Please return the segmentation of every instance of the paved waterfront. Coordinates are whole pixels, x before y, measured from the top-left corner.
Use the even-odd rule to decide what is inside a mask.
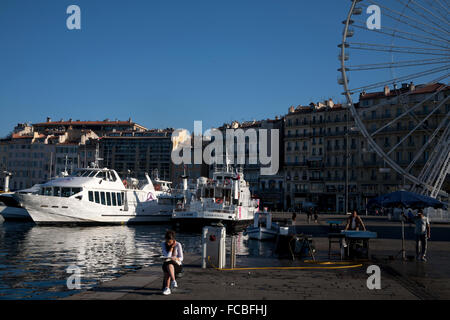
[[[450,299],[450,225],[432,225],[432,239],[429,244],[428,263],[411,261],[403,262],[397,259],[392,260],[398,253],[401,248],[400,234],[401,230],[399,222],[390,222],[383,218],[369,217],[364,219],[369,230],[378,232],[379,238],[371,242],[371,261],[363,263],[362,267],[346,269],[325,270],[321,269],[301,270],[268,270],[220,271],[212,269],[200,269],[200,257],[196,255],[186,255],[185,274],[179,281],[180,288],[169,296],[161,296],[162,274],[160,265],[151,266],[125,275],[115,280],[109,281],[93,289],[71,296],[66,299],[195,299],[283,299],[401,299]],[[306,224],[301,216],[298,220],[297,231],[314,235],[314,241],[320,260],[327,260],[328,249],[327,228],[326,222],[331,216],[323,216],[318,224]],[[240,257],[238,267],[249,266],[317,266],[308,263],[270,258],[256,258]],[[381,290],[369,290],[366,286],[367,275],[366,270],[369,264],[378,264],[381,268]],[[412,240],[412,227],[406,226],[406,245],[407,255],[414,255],[414,244]]]

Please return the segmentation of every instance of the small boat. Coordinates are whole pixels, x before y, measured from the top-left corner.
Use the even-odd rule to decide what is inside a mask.
[[[272,222],[272,217],[271,213],[266,210],[262,212],[259,211],[255,213],[254,222],[253,226],[248,227],[245,232],[249,237],[250,239],[263,240],[267,240],[275,238],[279,232],[280,226],[276,223]]]

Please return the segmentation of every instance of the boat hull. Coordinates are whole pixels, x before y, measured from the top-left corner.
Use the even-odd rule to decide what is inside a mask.
[[[12,207],[8,206],[0,206],[0,213],[4,220],[7,221],[18,221],[29,222],[33,221],[27,210],[23,208]]]
[[[233,219],[233,216],[228,214],[223,214],[212,212],[206,212],[201,215],[195,212],[175,212],[172,216],[172,222],[173,226],[177,229],[190,230],[197,231],[201,231],[204,226],[216,225],[220,223],[226,227],[227,231],[232,232],[237,232],[243,230],[252,223],[253,219]]]
[[[156,207],[145,206],[135,210],[125,210],[123,206],[112,207],[74,199],[58,197],[53,197],[30,195],[18,195],[19,202],[25,205],[31,217],[36,224],[43,225],[68,224],[96,225],[101,224],[138,224],[161,223],[169,223],[171,218],[171,211],[169,210],[162,212]]]
[[[261,240],[271,240],[277,237],[277,232],[274,230],[263,228],[257,228],[251,227],[253,228],[247,228],[246,233],[248,235],[250,239]]]

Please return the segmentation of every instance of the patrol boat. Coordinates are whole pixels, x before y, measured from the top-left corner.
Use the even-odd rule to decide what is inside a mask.
[[[197,184],[194,192],[187,191],[187,177],[183,177],[185,194],[184,201],[175,208],[172,215],[172,221],[177,228],[198,228],[209,225],[220,223],[229,229],[235,230],[243,228],[252,223],[256,209],[258,206],[256,200],[252,199],[248,184],[245,180],[242,170],[237,170],[233,172],[228,165],[222,168],[216,167],[214,171],[212,179],[201,177],[197,179]]]

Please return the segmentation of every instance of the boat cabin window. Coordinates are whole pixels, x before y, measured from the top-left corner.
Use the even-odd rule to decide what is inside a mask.
[[[79,188],[59,187],[42,187],[40,191],[40,195],[48,196],[63,197],[70,197],[81,192],[83,188]]]
[[[71,195],[70,192],[70,188],[61,188],[61,196],[64,197],[69,197]]]
[[[70,195],[70,196],[80,193],[82,190],[82,188],[71,188]]]
[[[100,204],[110,206],[122,206],[122,200],[123,194],[114,192],[107,192],[89,191],[88,194],[88,198],[90,202],[94,202]]]
[[[54,196],[59,197],[61,196],[61,188],[59,187],[54,187],[53,194]]]
[[[111,194],[110,192],[106,192],[106,198],[108,207],[109,206],[111,206]]]

